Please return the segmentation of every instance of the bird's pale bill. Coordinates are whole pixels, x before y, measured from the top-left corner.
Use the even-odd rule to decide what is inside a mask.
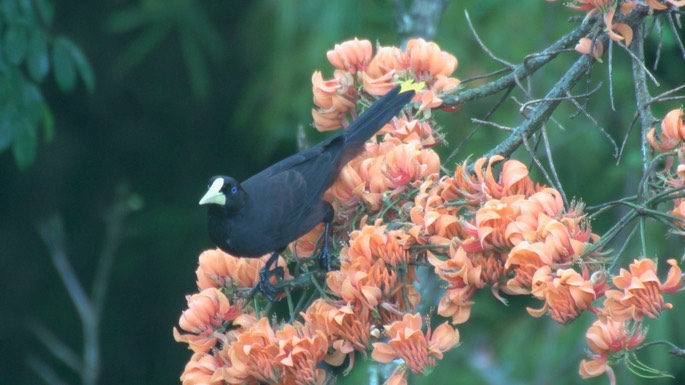
[[[221,191],[223,187],[225,182],[223,178],[216,178],[212,183],[208,190],[205,194],[200,200],[198,205],[210,204],[214,204],[225,205],[226,201],[226,195]]]

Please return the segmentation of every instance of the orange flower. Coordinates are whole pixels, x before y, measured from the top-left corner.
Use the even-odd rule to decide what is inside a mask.
[[[533,284],[533,277],[538,270],[543,267],[552,265],[552,259],[546,252],[544,245],[540,242],[530,243],[526,241],[522,241],[513,248],[509,254],[504,267],[514,271],[514,276],[506,283],[505,292],[517,295],[530,294]]]
[[[612,385],[616,383],[615,376],[612,369],[609,365],[613,357],[623,357],[628,352],[634,349],[644,341],[645,336],[645,332],[639,329],[639,325],[632,325],[625,322],[615,320],[607,316],[605,320],[596,320],[586,333],[586,340],[592,352],[590,360],[582,360],[580,364],[579,371],[580,376],[585,379],[606,373],[609,378]]]
[[[199,257],[198,267],[196,271],[197,282],[196,282],[199,289],[204,289],[213,287],[218,288],[224,286],[226,282],[226,277],[230,274],[231,270],[232,257],[228,254],[217,248],[212,250],[207,250],[201,253]]]
[[[640,322],[644,316],[654,319],[665,309],[673,308],[671,303],[665,303],[662,294],[675,292],[681,290],[684,284],[682,272],[673,258],[666,262],[671,266],[665,281],[661,282],[657,276],[657,267],[651,259],[641,259],[633,262],[629,267],[630,271],[621,268],[619,275],[613,278],[613,283],[618,290],[607,290],[604,305],[608,314],[618,321],[633,319]]]
[[[442,359],[443,353],[459,343],[459,333],[446,322],[440,325],[432,334],[430,328],[425,335],[421,330],[423,322],[420,314],[405,314],[401,321],[396,321],[389,325],[384,326],[388,339],[388,343],[373,343],[372,359],[385,364],[400,357],[415,374],[428,374],[435,364],[435,359]]]
[[[598,39],[594,41],[588,38],[584,37],[579,40],[577,45],[575,46],[575,50],[581,54],[590,55],[598,61],[602,63],[601,58],[603,54],[604,50],[602,41]]]
[[[431,117],[431,110],[440,107],[444,101],[432,90],[428,89],[420,93],[419,98],[420,103],[419,111],[423,111],[426,117]]]
[[[406,57],[404,53],[397,47],[379,47],[377,52],[369,64],[366,71],[362,74],[363,86],[365,91],[372,95],[378,96],[383,95],[395,86],[395,82],[398,73],[402,72],[407,68]]]
[[[527,310],[533,317],[540,317],[548,312],[552,318],[559,323],[564,324],[574,320],[584,311],[588,309],[596,297],[592,282],[585,279],[578,273],[571,269],[558,270],[553,275],[549,266],[544,266],[537,270],[532,279],[532,294],[539,299],[545,300],[544,306],[540,309],[527,308]]]
[[[211,354],[197,352],[192,355],[190,360],[186,365],[183,373],[180,378],[183,385],[220,385],[224,383],[223,380],[214,377],[215,372],[221,364],[219,360]]]
[[[367,143],[364,152],[344,166],[338,178],[326,193],[326,198],[345,207],[353,207],[361,201],[365,202],[372,213],[381,210],[383,194],[392,190],[392,195],[402,192],[407,186],[416,184],[420,180],[431,174],[438,172],[440,165],[439,157],[433,150],[422,148],[420,144],[415,142],[402,143],[401,139],[386,135],[380,143]]]
[[[399,265],[406,267],[411,260],[411,256],[408,249],[412,244],[412,241],[406,233],[400,230],[387,230],[387,226],[382,225],[378,220],[374,226],[366,225],[359,230],[354,231],[350,236],[349,247],[347,250],[348,255],[351,259],[360,258],[364,258],[372,260],[380,259],[393,268]]]
[[[327,352],[328,348],[327,338],[323,331],[319,330],[315,330],[311,327],[298,322],[293,325],[289,324],[285,324],[282,329],[276,332],[276,337],[278,341],[279,354],[275,358],[276,362],[280,363],[284,369],[284,373],[280,383],[286,384],[301,385],[320,385],[324,383],[326,379],[326,372],[322,369],[317,369],[317,365],[322,361]]]
[[[319,298],[312,303],[302,315],[305,322],[323,331],[328,338],[328,344],[336,351],[324,359],[331,365],[340,366],[348,354],[353,361],[355,349],[365,355],[369,344],[371,325],[370,312],[365,308],[354,309],[350,303],[338,302],[332,303]]]
[[[681,218],[685,218],[685,199],[680,198],[682,199],[678,199],[674,200],[674,208],[671,212],[671,214],[677,217]],[[681,220],[678,220],[675,222],[678,227],[684,228],[685,226],[685,221]]]
[[[360,70],[365,70],[371,59],[372,53],[372,48],[371,43],[367,40],[358,40],[356,37],[355,39],[343,42],[343,43],[335,45],[334,49],[327,52],[327,57],[330,63],[335,67],[341,70],[345,70],[353,74]]]
[[[429,253],[428,261],[435,267],[436,274],[441,278],[450,284],[450,288],[466,286],[473,286],[477,288],[482,288],[490,284],[496,284],[504,272],[504,263],[501,254],[492,252],[476,253],[470,253],[462,246],[457,247],[453,244],[450,244],[449,259],[443,261],[434,257]]]
[[[569,3],[569,7],[583,11],[588,11],[586,18],[590,17],[594,13],[599,12],[604,15],[604,21],[607,28],[607,35],[613,40],[618,41],[625,40],[626,46],[630,45],[633,33],[631,28],[628,25],[620,23],[613,23],[613,20],[616,10],[617,1],[613,0],[575,0],[571,3]],[[630,11],[631,7],[622,7],[622,12],[626,13]],[[547,0],[551,2],[556,0]]]
[[[378,48],[376,55],[372,59],[367,68],[366,73],[369,77],[375,79],[380,78],[389,73],[393,73],[399,70],[406,69],[408,66],[406,56],[399,48],[391,46],[384,46]]]
[[[338,128],[345,124],[345,117],[346,113],[355,108],[358,96],[350,74],[340,70],[334,71],[334,79],[324,80],[321,73],[317,71],[312,75],[312,88],[314,97],[313,100],[318,109],[312,109],[315,127],[320,131],[326,131]]]
[[[384,189],[397,191],[414,182],[422,179],[428,175],[439,172],[440,166],[440,159],[436,152],[430,149],[423,149],[417,142],[403,143],[399,143],[395,142],[392,150],[377,159],[378,174],[384,176],[385,184]]]
[[[419,188],[414,200],[414,205],[410,211],[410,219],[415,226],[410,229],[409,233],[417,242],[422,244],[426,243],[448,245],[452,238],[464,238],[468,235],[462,230],[457,216],[462,207],[453,204],[451,205],[445,204],[452,200],[453,193],[449,190],[454,188],[453,184],[445,180],[450,178],[443,177],[437,184],[438,174],[433,174],[428,176]]]
[[[344,208],[349,208],[356,207],[360,202],[365,201],[369,202],[372,208],[380,209],[381,201],[380,196],[374,197],[378,199],[370,200],[366,191],[366,181],[360,173],[363,160],[373,156],[371,149],[373,148],[371,144],[367,143],[364,152],[342,167],[340,174],[331,187],[325,193],[324,199],[331,202]],[[338,208],[336,212],[343,211]]]
[[[322,237],[325,227],[323,222],[315,227],[306,234],[293,242],[289,246],[291,251],[296,258],[308,258],[312,256],[314,252],[318,250],[317,246],[322,239]]]
[[[513,196],[506,196],[501,199],[495,199],[489,200],[476,212],[475,221],[471,231],[474,238],[464,241],[464,247],[467,251],[474,252],[512,249],[513,245],[510,239],[506,237],[508,227],[517,218],[520,213],[520,201],[524,200],[523,195],[517,195]]]
[[[424,148],[432,147],[438,143],[438,139],[435,138],[432,127],[427,123],[412,119],[410,120],[404,117],[402,117],[385,125],[384,128],[379,132],[383,133],[387,133],[405,143],[415,142],[420,144]]]
[[[663,4],[656,0],[646,0],[648,6],[653,9],[656,10],[664,10],[669,9],[667,5]],[[685,6],[685,0],[678,0],[680,1],[672,0],[665,0],[666,2],[671,4],[677,7],[680,7]]]
[[[466,322],[470,316],[471,308],[475,302],[471,301],[470,298],[474,293],[476,288],[472,286],[463,286],[465,287],[452,288],[448,288],[443,296],[440,300],[438,306],[437,313],[444,317],[452,317],[452,324],[460,324]]]
[[[425,80],[439,76],[449,76],[455,71],[458,63],[456,57],[446,52],[442,51],[436,43],[432,42],[427,42],[420,38],[416,39],[411,39],[407,42],[406,53],[409,66],[412,70],[416,72],[420,80]]]
[[[215,333],[215,329],[220,328],[225,322],[234,320],[242,314],[241,306],[232,306],[229,302],[225,295],[215,288],[208,288],[197,294],[186,297],[188,304],[188,309],[183,312],[179,320],[179,326],[184,330],[191,333],[183,335],[175,328],[173,329],[174,337],[177,342],[183,342],[188,343],[191,350],[205,353],[216,344],[218,338],[221,338],[221,333]]]
[[[265,264],[271,253],[259,258],[243,258],[235,257],[217,248],[213,250],[208,250],[202,253],[199,258],[199,265],[196,271],[197,283],[199,289],[226,287],[227,288],[253,288],[259,281],[259,272]],[[280,256],[276,265],[283,267],[286,261]],[[286,278],[290,274],[286,272]]]
[[[227,354],[230,359],[232,366],[225,370],[225,377],[228,382],[234,383],[257,381],[268,383],[278,383],[285,370],[283,366],[276,358],[280,352],[276,336],[269,323],[268,318],[261,318],[258,322],[239,335],[236,340],[229,348]]]
[[[647,133],[646,138],[655,150],[661,152],[667,152],[672,150],[679,146],[685,138],[685,124],[683,120],[683,113],[682,109],[674,109],[667,113],[661,123],[661,131],[658,141],[655,137],[656,131],[654,127]]]

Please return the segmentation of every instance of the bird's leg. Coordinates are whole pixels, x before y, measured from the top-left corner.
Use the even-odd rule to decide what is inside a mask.
[[[329,202],[323,202],[326,213],[324,217],[325,229],[324,228],[323,240],[320,252],[317,257],[320,265],[323,268],[327,271],[332,271],[332,256],[329,249],[330,225],[332,221],[334,216],[334,212],[332,207]]]
[[[281,280],[284,276],[284,271],[283,267],[270,268],[277,262],[279,256],[283,249],[274,251],[264,266],[259,273],[260,281],[251,292],[249,296],[253,296],[257,290],[263,293],[269,301],[273,301],[277,300],[276,295],[280,294],[282,290],[273,285],[269,279],[273,276],[278,276]]]

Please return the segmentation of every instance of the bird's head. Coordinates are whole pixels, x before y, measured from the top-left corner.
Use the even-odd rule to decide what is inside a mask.
[[[231,177],[225,176],[213,176],[208,183],[208,190],[198,203],[201,205],[205,205],[209,204],[218,205],[230,212],[234,212],[240,209],[244,204],[246,198],[246,194],[238,181]]]

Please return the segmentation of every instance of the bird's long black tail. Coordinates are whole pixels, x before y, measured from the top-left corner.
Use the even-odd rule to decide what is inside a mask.
[[[363,113],[347,127],[344,134],[346,151],[357,152],[353,150],[357,148],[361,151],[362,145],[378,131],[384,125],[394,117],[411,99],[416,94],[412,89],[401,91],[402,86],[397,86],[390,91]]]

